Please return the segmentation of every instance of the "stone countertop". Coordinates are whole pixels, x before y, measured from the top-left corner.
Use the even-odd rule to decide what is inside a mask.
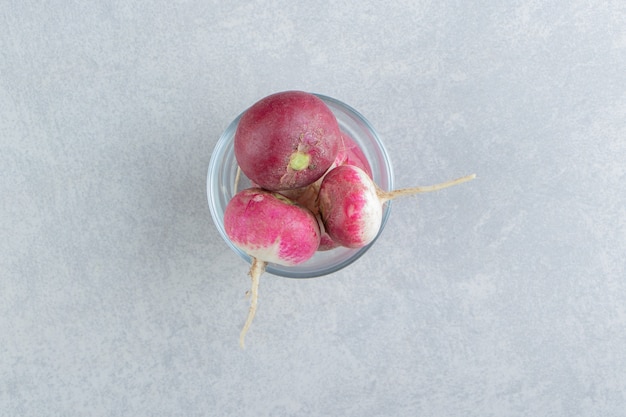
[[[411,1],[312,2],[266,1],[40,2],[8,0],[0,4],[0,294],[0,416],[529,416],[623,416],[626,394],[626,70],[626,8],[617,2],[507,2],[503,4]],[[397,187],[438,182],[474,172],[479,178],[463,186],[394,202],[390,220],[374,247],[353,265],[330,276],[305,280],[264,275],[261,279],[259,309],[243,351],[238,346],[239,331],[247,314],[248,266],[223,242],[211,219],[206,196],[206,170],[218,136],[241,111],[265,95],[292,88],[338,97],[366,116],[379,133],[390,153]]]

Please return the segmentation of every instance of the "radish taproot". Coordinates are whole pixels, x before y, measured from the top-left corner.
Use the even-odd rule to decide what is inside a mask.
[[[264,189],[275,191],[293,189],[309,185],[319,179],[330,167],[335,160],[341,143],[341,132],[336,117],[324,101],[313,94],[300,91],[285,91],[270,95],[258,101],[245,111],[238,124],[234,138],[234,150],[237,161],[243,172],[249,179]]]
[[[317,219],[309,210],[280,194],[257,188],[250,188],[238,192],[227,204],[224,215],[224,225],[226,233],[233,244],[252,258],[252,263],[249,273],[252,281],[250,306],[248,316],[240,335],[240,345],[244,347],[245,336],[255,315],[257,306],[259,280],[268,262],[291,267],[312,258],[320,243],[320,229]]]
[[[318,197],[319,212],[322,219],[325,231],[333,241],[342,246],[350,248],[359,248],[367,245],[372,242],[377,235],[382,222],[383,203],[398,197],[439,190],[471,180],[475,178],[474,174],[454,180],[430,186],[406,188],[387,192],[380,189],[366,173],[358,167],[351,165],[343,165],[333,169],[325,175],[320,187]]]

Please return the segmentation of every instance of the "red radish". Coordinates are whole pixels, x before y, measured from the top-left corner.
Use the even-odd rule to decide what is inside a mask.
[[[300,91],[285,91],[268,96],[253,104],[241,117],[234,138],[234,147],[236,159],[244,174],[253,182],[265,189],[274,191],[298,188],[311,184],[320,178],[330,167],[337,155],[341,140],[341,134],[338,123],[333,113],[323,101],[315,95]]]
[[[351,248],[360,248],[372,242],[378,233],[382,220],[382,207],[385,202],[400,196],[408,195],[439,190],[471,180],[476,176],[471,175],[447,182],[435,185],[423,187],[414,187],[387,192],[379,189],[368,175],[360,168],[350,165],[343,165],[333,169],[325,175],[319,190],[318,202],[320,214],[326,231],[333,241],[343,246]]]
[[[229,201],[224,214],[224,225],[226,233],[233,244],[252,257],[253,261],[249,273],[252,279],[251,302],[248,317],[240,336],[240,343],[243,348],[245,336],[255,315],[257,304],[259,279],[267,263],[290,266],[299,264],[311,258],[318,248],[320,241],[320,228],[315,216],[305,208],[279,194],[256,188],[250,188],[239,192]]]
[[[382,218],[382,205],[379,201],[375,184],[363,170],[351,165],[342,165],[332,170],[325,176],[320,188],[318,199],[320,213],[326,231],[332,240],[342,246],[356,248],[364,246],[373,240],[381,226]]]

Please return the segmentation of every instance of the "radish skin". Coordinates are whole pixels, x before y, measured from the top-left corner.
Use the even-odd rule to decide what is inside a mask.
[[[327,173],[320,187],[318,198],[319,210],[326,232],[333,241],[342,246],[350,248],[359,248],[365,246],[375,238],[382,223],[382,207],[377,192],[377,188],[366,172],[356,166],[348,165],[342,165]]]
[[[249,255],[267,262],[288,266],[297,265],[309,259],[314,253],[319,243],[319,227],[315,218],[310,211],[284,196],[257,188],[249,188],[239,192],[229,201],[224,214],[224,225],[226,233],[233,244]]]
[[[243,172],[251,181],[268,190],[277,191],[293,189],[309,185],[321,177],[329,168],[336,158],[340,146],[341,134],[337,120],[333,113],[323,100],[312,94],[300,91],[286,91],[269,95],[255,103],[244,112],[238,124],[234,138],[234,150],[237,161]]]

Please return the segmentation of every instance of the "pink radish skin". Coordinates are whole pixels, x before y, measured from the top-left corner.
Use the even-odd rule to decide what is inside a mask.
[[[341,140],[341,134],[337,120],[332,112],[321,99],[312,94],[300,91],[285,91],[268,96],[253,104],[241,117],[234,138],[235,156],[242,171],[248,178],[262,188],[274,191],[294,189],[308,185],[319,179],[330,167],[336,158]]]
[[[382,219],[382,205],[379,200],[376,187],[365,171],[352,165],[342,165],[327,173],[321,185],[318,200],[319,208],[325,229],[332,241],[342,246],[350,248],[359,248],[365,246],[375,238],[381,225]]]
[[[294,202],[279,194],[256,188],[251,188],[238,192],[229,202],[224,213],[224,224],[227,235],[236,246],[251,256],[267,262],[288,266],[296,265],[309,259],[314,253],[319,243],[319,228],[314,216],[307,210]]]
[[[281,195],[257,188],[251,188],[240,191],[229,201],[224,214],[224,225],[226,233],[233,244],[252,257],[253,261],[249,273],[252,279],[251,300],[248,317],[240,335],[240,346],[244,347],[245,336],[255,315],[257,306],[259,280],[268,262],[289,266],[297,265],[311,258],[315,253],[320,243],[320,229],[317,219],[310,211]]]
[[[474,174],[454,180],[430,186],[408,188],[387,192],[379,189],[367,174],[361,169],[355,166],[343,165],[327,173],[320,187],[318,199],[319,209],[325,230],[333,241],[350,248],[359,248],[367,245],[372,242],[378,233],[382,220],[382,209],[385,202],[398,197],[439,190],[471,180],[475,178]]]

